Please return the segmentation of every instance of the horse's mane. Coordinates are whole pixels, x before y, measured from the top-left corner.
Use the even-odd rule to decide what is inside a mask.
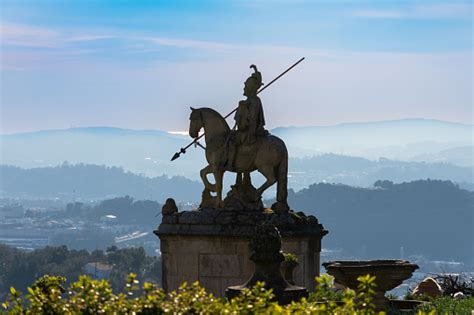
[[[202,107],[204,108],[199,108],[199,110],[205,111],[210,113],[220,120],[224,126],[225,126],[227,131],[230,131],[230,128],[227,122],[221,114],[215,110],[211,108]]]

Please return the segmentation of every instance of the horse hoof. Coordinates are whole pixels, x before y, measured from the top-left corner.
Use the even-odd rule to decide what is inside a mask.
[[[287,203],[285,202],[275,202],[271,207],[271,208],[275,213],[279,214],[288,213],[290,209]]]

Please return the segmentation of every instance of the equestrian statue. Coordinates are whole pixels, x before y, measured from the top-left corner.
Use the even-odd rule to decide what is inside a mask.
[[[251,65],[253,72],[244,84],[243,95],[247,98],[239,102],[236,110],[224,117],[212,108],[191,108],[189,134],[194,139],[192,143],[174,155],[172,160],[176,159],[182,153],[193,143],[200,144],[196,141],[205,136],[205,154],[208,165],[199,172],[205,187],[200,208],[211,207],[221,209],[244,210],[263,210],[261,196],[266,189],[276,183],[276,201],[270,208],[275,212],[280,213],[289,212],[287,200],[288,163],[288,153],[285,143],[279,138],[269,133],[265,128],[265,121],[262,103],[257,94],[263,90],[262,76],[255,65]],[[237,173],[235,184],[224,200],[223,196],[223,176],[226,171]],[[258,188],[252,187],[250,173],[257,170],[265,177],[265,182]],[[225,119],[235,112],[235,126],[231,129]],[[302,58],[278,77],[269,83],[267,87],[304,59]],[[209,182],[208,174],[213,174],[214,183]],[[199,135],[200,129],[204,129],[204,135]]]

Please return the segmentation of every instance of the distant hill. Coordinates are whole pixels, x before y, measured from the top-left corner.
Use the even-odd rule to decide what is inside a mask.
[[[68,201],[74,198],[82,198],[101,199],[119,196],[129,195],[137,199],[152,199],[160,201],[172,196],[182,202],[199,202],[203,188],[201,180],[196,178],[199,173],[199,167],[194,166],[190,171],[196,179],[192,180],[181,176],[147,176],[127,171],[119,167],[111,167],[88,164],[75,164],[63,163],[58,166],[52,167],[38,167],[30,169],[25,169],[13,166],[0,165],[0,192],[10,197],[57,198]],[[353,186],[370,187],[377,180],[390,180],[397,183],[428,178],[435,179],[452,180],[467,190],[474,190],[473,168],[463,167],[441,163],[406,162],[381,159],[374,161],[362,158],[330,154],[324,154],[308,158],[290,158],[289,187],[298,190],[305,188],[312,184],[321,182],[332,183],[341,183]],[[228,191],[235,178],[233,174],[227,172],[224,191]],[[254,185],[260,185],[263,177],[253,172]],[[266,192],[265,197],[270,198],[274,196],[274,186]]]
[[[5,135],[0,135],[0,164],[12,165],[29,168],[44,166],[55,166],[67,161],[72,164],[82,163],[114,166],[118,166],[136,173],[142,173],[148,176],[171,175],[180,175],[198,179],[197,169],[206,165],[202,148],[189,148],[184,156],[172,163],[170,159],[175,152],[189,143],[189,137],[156,130],[134,130],[106,127],[91,127],[59,130],[51,130]],[[282,138],[288,146],[290,157],[309,157],[325,153],[332,153],[342,155],[358,156],[377,160],[381,157],[400,160],[410,160],[416,157],[416,161],[434,162],[438,161],[465,166],[474,166],[474,158],[471,150],[454,150],[460,147],[473,146],[472,140],[473,126],[432,120],[413,119],[367,123],[340,124],[332,126],[284,127],[271,130],[272,133]],[[442,160],[435,158],[442,153]]]
[[[106,216],[116,216],[108,219],[111,224],[121,224],[130,225],[134,224],[138,226],[147,227],[143,229],[153,229],[160,220],[155,218],[161,218],[161,212],[162,204],[155,201],[147,200],[136,200],[127,195],[110,199],[106,199],[94,204],[78,202],[67,203],[65,211],[59,211],[54,214],[54,219],[68,219],[83,220],[91,222],[98,222]],[[70,247],[72,244],[66,244]]]
[[[0,141],[2,145],[1,164],[12,165],[29,168],[47,166],[55,166],[67,161],[72,164],[83,163],[122,167],[133,172],[146,174],[151,177],[165,174],[191,176],[187,171],[196,169],[196,162],[204,166],[204,156],[202,151],[190,148],[184,158],[172,163],[170,159],[175,152],[189,143],[189,137],[171,134],[163,131],[151,130],[134,130],[106,127],[91,127],[89,128],[74,128],[63,130],[49,130],[0,136]]]
[[[415,156],[410,160],[417,161],[433,162],[440,163],[451,163],[462,166],[472,166],[474,162],[474,145],[468,146],[456,147],[439,151],[439,152],[432,154],[428,154],[426,153]]]
[[[43,198],[59,198],[67,200],[75,197],[82,198],[104,199],[109,197],[129,195],[137,199],[150,199],[162,201],[170,197],[183,202],[191,202],[199,199],[202,191],[201,183],[177,176],[173,177],[162,176],[151,178],[127,172],[125,172],[122,168],[80,164],[76,165],[62,164],[61,166],[26,169],[10,166],[0,166],[0,191],[9,196]]]
[[[363,158],[333,154],[322,154],[308,158],[291,158],[289,162],[289,186],[297,190],[304,188],[314,183],[324,182],[331,183],[340,183],[353,186],[370,187],[376,181],[381,179],[388,180],[398,183],[429,178],[433,179],[450,180],[457,183],[463,183],[463,186],[471,188],[471,183],[474,184],[474,167],[463,167],[446,163],[440,163],[410,162],[393,160],[381,158],[376,161]]]
[[[386,157],[386,158],[406,160],[422,154],[437,154],[438,152],[462,146],[472,146],[474,127],[470,125],[425,119],[405,119],[401,120],[361,123],[349,123],[330,126],[284,127],[275,129],[271,132],[284,139],[289,147],[301,152],[298,156],[310,155],[307,152],[328,152],[372,158]],[[464,152],[464,158],[472,158],[472,152]],[[445,162],[455,162],[447,156]],[[459,159],[458,151],[455,159]],[[474,161],[469,164],[473,165]]]
[[[432,260],[459,261],[474,264],[474,193],[462,189],[448,181],[419,180],[407,183],[395,184],[388,181],[377,181],[372,189],[319,183],[295,193],[290,191],[289,204],[293,210],[314,214],[330,233],[323,239],[324,248],[341,248],[357,257],[373,259],[387,257],[398,258],[402,246],[406,255],[422,255]]]

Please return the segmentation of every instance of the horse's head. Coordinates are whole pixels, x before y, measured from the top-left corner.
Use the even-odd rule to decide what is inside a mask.
[[[221,136],[228,133],[230,129],[227,123],[223,117],[216,111],[210,108],[203,107],[201,108],[195,109],[191,107],[189,134],[192,138],[196,138],[199,136],[199,132],[201,128],[205,129],[206,137],[210,139],[214,137]]]
[[[193,138],[197,138],[201,129],[204,126],[200,109],[195,109],[192,107],[190,107],[191,111],[190,118],[189,135]]]

